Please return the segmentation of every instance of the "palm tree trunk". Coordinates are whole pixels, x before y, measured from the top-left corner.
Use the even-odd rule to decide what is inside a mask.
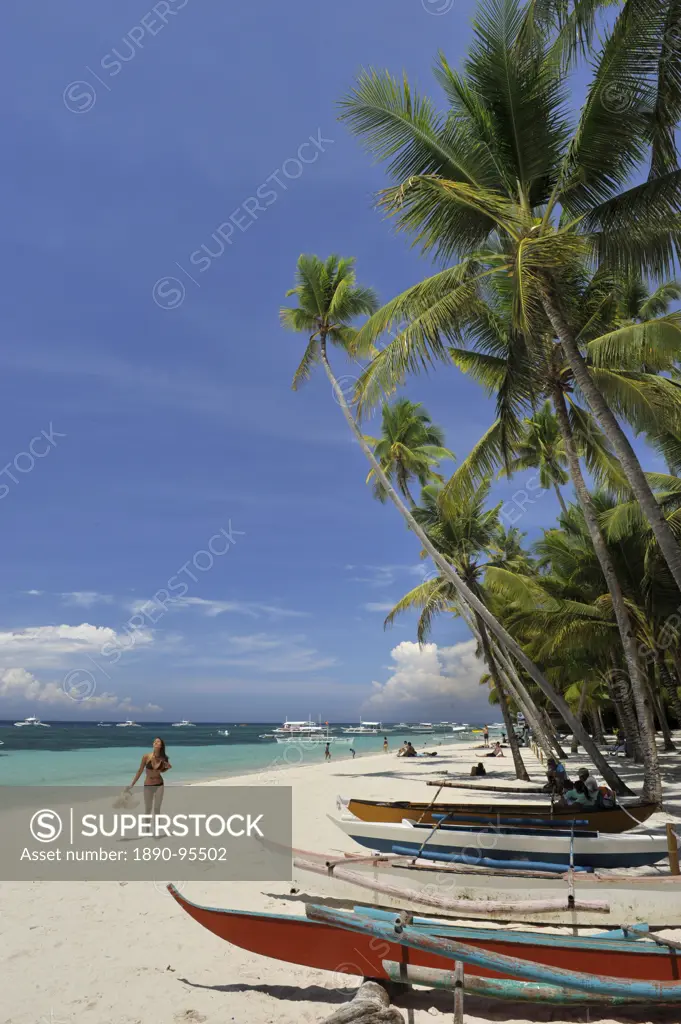
[[[589,715],[591,722],[593,734],[595,739],[600,745],[604,745],[605,739],[600,721],[596,709],[592,708]]]
[[[665,752],[672,752],[676,749],[672,739],[671,732],[664,705],[660,692],[654,677],[649,680],[649,685],[652,701],[660,727],[662,733]]]
[[[506,692],[502,683],[498,665],[492,652],[489,637],[485,625],[480,616],[476,615],[476,624],[483,650],[484,657],[489,669],[498,696],[508,740],[513,759],[516,776],[519,780],[531,781],[523,761],[508,704]]]
[[[512,662],[499,643],[495,640],[490,642],[490,646],[503,674],[505,687],[523,712],[540,745],[548,758],[556,751],[559,757],[565,756],[558,743],[552,743],[541,719],[540,712],[520,678]],[[460,602],[458,609],[459,613],[470,629],[472,634],[478,638],[481,646],[483,646],[476,619],[470,612],[466,605]]]
[[[611,599],[615,616],[621,639],[638,719],[644,768],[643,799],[659,803],[662,797],[661,781],[655,736],[654,719],[645,677],[641,669],[635,636],[623,594],[614,565],[598,522],[597,515],[583,477],[572,433],[563,392],[557,387],[553,392],[554,405],[565,448],[573,484]]]
[[[648,483],[643,470],[631,444],[590,373],[574,335],[563,315],[552,287],[548,286],[543,293],[543,302],[546,313],[560,342],[575,379],[606,437],[617,455],[634,495],[650,524],[661,551],[679,589],[681,590],[681,550]]]
[[[620,702],[627,724],[626,734],[630,743],[632,754],[632,759],[637,763],[643,763],[643,758],[639,725],[635,707],[631,692],[630,680],[624,671],[617,677],[617,686],[620,696]]]
[[[554,489],[560,505],[563,514],[567,515],[568,511],[567,506],[563,497],[560,487],[556,481],[553,482]]]
[[[667,694],[677,722],[677,728],[681,728],[681,700],[678,694],[678,689],[669,671],[663,654],[656,647],[655,652],[655,659],[659,674],[661,684]]]
[[[326,338],[322,337],[320,345],[323,364],[339,405],[359,445],[375,471],[386,492],[442,573],[452,584],[459,595],[483,620],[491,632],[522,667],[559,712],[572,730],[576,730],[582,744],[596,767],[608,784],[616,793],[634,795],[604,757],[581,724],[576,720],[564,698],[550,684],[520,646],[461,579],[453,567],[435,547],[426,533],[416,521],[387,478],[358,426],[329,364],[326,348]]]
[[[587,686],[586,681],[583,681],[580,693],[577,715],[580,721],[583,721],[584,711],[587,694]],[[579,744],[576,736],[573,733],[571,753],[576,755],[579,751]]]
[[[529,726],[547,757],[553,756],[554,751],[560,759],[565,756],[552,730],[548,733],[541,718],[541,713],[519,676],[515,667],[500,645],[494,644],[494,653],[504,670],[510,692],[524,713]]]

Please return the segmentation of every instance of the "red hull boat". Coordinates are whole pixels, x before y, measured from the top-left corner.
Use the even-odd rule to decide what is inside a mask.
[[[446,970],[451,967],[451,959],[429,952],[404,947],[398,943],[348,931],[331,924],[310,922],[307,918],[202,907],[187,900],[173,885],[167,887],[183,909],[207,930],[236,946],[271,958],[331,972],[378,978],[388,978],[382,961],[401,961],[412,966]],[[540,964],[586,974],[639,981],[677,981],[681,976],[680,952],[642,939],[638,941],[604,938],[464,928],[443,924],[427,928],[430,935],[460,940],[470,946]],[[494,978],[514,976],[476,967],[476,974]]]

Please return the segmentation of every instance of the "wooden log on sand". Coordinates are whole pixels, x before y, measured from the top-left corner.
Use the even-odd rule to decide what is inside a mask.
[[[390,1006],[390,996],[382,984],[372,980],[365,980],[355,994],[351,1001],[345,1004],[324,1020],[323,1024],[404,1024],[404,1018],[397,1008]]]

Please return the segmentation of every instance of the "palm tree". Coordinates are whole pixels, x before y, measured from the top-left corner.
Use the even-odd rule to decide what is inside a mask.
[[[457,573],[482,604],[486,604],[482,579],[485,567],[479,556],[488,552],[498,534],[499,522],[498,517],[500,506],[485,510],[484,505],[489,493],[489,482],[485,482],[465,501],[444,513],[439,502],[439,485],[428,485],[422,489],[422,506],[413,508],[414,518],[425,530],[435,546],[455,568]],[[474,612],[468,620],[472,632],[478,639],[480,650],[487,666],[497,694],[518,779],[529,781],[511,718],[501,665],[495,652],[485,623],[480,615]],[[386,624],[393,623],[395,615],[411,604],[419,603],[411,592],[392,611],[386,620]],[[440,578],[427,590],[439,592],[442,597],[455,598],[445,581]],[[433,607],[427,619],[422,613],[419,625],[419,643],[426,638],[432,619]]]
[[[445,489],[450,501],[459,499],[474,480],[491,472],[501,463],[509,475],[517,465],[541,465],[545,472],[543,486],[567,465],[614,608],[640,724],[641,744],[645,766],[644,789],[647,799],[660,800],[661,785],[650,691],[639,661],[636,639],[629,611],[605,537],[584,478],[580,456],[596,479],[606,480],[627,489],[619,465],[593,417],[576,400],[574,375],[563,357],[562,348],[547,337],[529,346],[524,335],[513,329],[510,309],[504,301],[480,311],[468,329],[468,348],[452,347],[449,353],[456,364],[497,395],[498,419],[459,467]],[[586,280],[582,287],[579,313],[582,335],[588,340],[591,333],[611,322],[615,305],[610,281]],[[651,386],[650,375],[638,373],[633,380],[626,370],[606,368],[612,393],[617,396],[635,424],[648,415],[647,395]],[[546,396],[546,403],[530,423],[520,420],[522,410],[542,396]],[[536,446],[528,456],[528,431],[536,440]],[[650,345],[651,357],[660,354]]]
[[[377,303],[372,291],[356,285],[352,260],[340,260],[335,255],[323,262],[316,256],[300,256],[297,267],[297,285],[286,295],[296,295],[299,306],[282,308],[280,316],[284,326],[308,334],[308,346],[293,381],[294,390],[308,377],[315,363],[321,360],[337,401],[352,432],[374,471],[379,482],[443,575],[454,588],[460,599],[467,604],[551,702],[580,741],[598,769],[611,787],[618,793],[628,792],[628,788],[609,764],[560,693],[556,691],[516,641],[458,575],[451,563],[441,554],[401,498],[382,469],[356,421],[328,360],[327,341],[332,341],[354,357],[364,355],[369,350],[351,324],[352,317],[370,313]]]
[[[575,326],[579,289],[588,262],[619,275],[661,275],[672,267],[681,242],[681,182],[674,133],[681,97],[681,82],[673,72],[681,50],[681,34],[669,31],[677,15],[672,3],[627,0],[593,56],[593,72],[586,101],[575,125],[566,110],[562,68],[546,32],[526,32],[526,15],[518,0],[484,0],[474,27],[474,39],[461,72],[455,72],[441,55],[435,72],[451,106],[447,115],[438,115],[433,104],[387,74],[367,70],[343,104],[343,117],[378,159],[389,159],[394,185],[382,192],[382,205],[425,251],[449,263],[455,254],[460,261],[398,296],[372,317],[361,334],[374,341],[394,324],[406,324],[372,364],[361,386],[366,401],[426,363],[446,357],[447,344],[464,333],[482,295],[496,290],[510,296],[514,325],[531,343],[549,333],[559,341],[575,381],[619,461],[677,583],[681,589],[681,550],[659,507],[632,446],[613,409],[608,376],[586,362],[583,340]],[[665,340],[667,370],[675,366],[679,349],[679,315],[673,314],[644,325],[630,324],[608,335],[606,347],[624,350],[653,334]],[[663,415],[678,428],[680,401],[676,382],[658,376],[652,421]]]
[[[539,481],[543,490],[554,489],[562,511],[566,514],[567,508],[561,490],[569,481],[569,475],[566,470],[567,460],[565,445],[548,399],[533,416],[524,420],[525,433],[515,446],[515,453],[505,473],[509,476],[521,471],[535,468],[539,470]]]
[[[444,479],[435,472],[436,465],[443,459],[455,459],[454,454],[444,446],[444,434],[440,428],[432,424],[429,416],[420,403],[414,403],[406,398],[399,398],[392,404],[384,403],[382,410],[382,435],[380,439],[366,437],[374,446],[374,453],[385,474],[393,483],[400,494],[407,499],[411,507],[416,506],[409,488],[410,481],[416,480],[422,487],[431,481]],[[375,494],[382,502],[388,497],[379,482],[374,485]],[[367,480],[376,478],[373,468],[368,475]]]

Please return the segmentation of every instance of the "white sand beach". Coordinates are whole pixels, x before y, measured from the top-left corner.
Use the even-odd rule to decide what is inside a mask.
[[[159,883],[0,883],[0,960],[2,967],[0,1014],[1,1024],[141,1024],[187,1022],[214,1024],[296,1024],[322,1021],[348,998],[360,979],[348,978],[342,990],[337,976],[253,955],[225,943],[192,921]],[[374,799],[431,799],[434,791],[424,784],[444,770],[467,773],[480,756],[475,743],[441,747],[437,758],[403,760],[383,753],[358,759],[275,769],[262,773],[202,784],[292,786],[294,795],[294,844],[304,848],[328,851],[352,851],[353,844],[326,817],[336,811],[336,794]],[[678,1021],[678,1011],[641,1010],[635,1013],[594,1009],[587,1019],[586,1010],[503,1004],[467,997],[465,1021],[552,1022]],[[173,879],[192,900],[207,905],[300,914],[301,904],[289,898],[289,884],[224,883],[208,885]],[[395,1000],[407,1023],[424,1024],[435,1017],[451,1017],[452,997],[448,993],[419,989]],[[681,801],[681,754],[661,755],[667,806],[673,812]],[[491,777],[501,785],[515,784],[510,757],[484,761]],[[525,760],[535,782],[542,781],[542,765],[525,749]],[[635,789],[638,771],[622,764],[623,774]],[[650,823],[660,828],[670,816],[659,813]]]

